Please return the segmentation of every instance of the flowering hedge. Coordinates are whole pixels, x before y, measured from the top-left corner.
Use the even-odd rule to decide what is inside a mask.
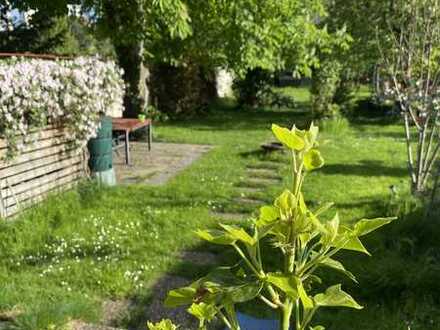
[[[49,60],[16,58],[0,61],[0,138],[6,139],[8,146],[8,157],[12,157],[20,153],[23,147],[23,143],[17,143],[17,137],[22,135],[26,143],[30,142],[28,132],[40,129],[49,124],[61,125],[67,129],[75,145],[79,147],[84,145],[97,132],[100,116],[115,110],[120,111],[123,106],[124,84],[122,78],[122,70],[113,62],[105,62],[95,58],[80,57],[72,60],[47,61]]]

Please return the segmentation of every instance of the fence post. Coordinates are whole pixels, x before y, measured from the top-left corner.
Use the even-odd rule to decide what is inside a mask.
[[[6,210],[4,205],[4,201],[2,195],[3,182],[4,181],[0,180],[0,218],[6,219]]]

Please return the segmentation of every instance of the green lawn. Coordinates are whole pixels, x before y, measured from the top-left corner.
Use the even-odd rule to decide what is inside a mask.
[[[226,260],[232,256],[214,247],[207,247],[194,237],[193,230],[215,226],[219,219],[214,212],[253,214],[257,206],[240,202],[243,197],[269,202],[289,184],[287,155],[266,155],[260,152],[260,143],[273,140],[270,129],[271,123],[304,126],[308,124],[307,89],[290,89],[289,93],[297,97],[298,109],[239,111],[226,103],[217,105],[206,116],[156,125],[155,140],[215,145],[214,149],[163,187],[136,186],[101,189],[86,183],[76,191],[53,197],[14,222],[0,224],[0,314],[14,308],[23,312],[16,320],[15,328],[34,330],[60,326],[70,319],[98,320],[100,301],[110,298],[136,298],[147,301],[152,298],[149,289],[162,274],[171,273],[190,278],[205,273],[210,268],[188,264],[179,258],[179,251],[209,249]],[[344,281],[345,287],[367,307],[361,311],[334,310],[321,314],[321,322],[333,330],[366,329],[407,329],[409,323],[412,329],[439,329],[438,272],[437,253],[433,245],[436,241],[432,225],[423,231],[416,215],[404,217],[397,225],[370,238],[366,244],[373,253],[373,258],[349,254],[343,256],[345,261],[359,277],[360,286],[347,283],[339,276],[327,276],[329,281]],[[402,129],[398,124],[385,124],[383,119],[370,119],[352,121],[342,120],[324,123],[320,141],[326,166],[308,176],[305,186],[305,198],[313,205],[333,200],[343,220],[348,222],[360,218],[394,214],[400,203],[391,202],[390,185],[396,186],[400,195],[407,194],[407,177]],[[247,167],[268,168],[283,179],[278,185],[263,187],[257,192],[245,192],[239,187],[252,185]],[[255,307],[243,306],[245,310],[255,311]]]

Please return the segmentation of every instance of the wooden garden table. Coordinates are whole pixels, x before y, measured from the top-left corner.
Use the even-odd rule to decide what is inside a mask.
[[[143,128],[147,128],[147,136],[148,150],[151,151],[152,137],[152,123],[151,119],[147,119],[143,120],[130,118],[112,118],[112,126],[113,126],[112,130],[115,132],[123,132],[125,143],[124,142],[125,150],[125,154],[126,164],[130,165],[131,161],[130,160],[130,141],[129,139],[130,133]],[[118,144],[114,149],[121,147]],[[118,139],[119,142],[119,136]]]

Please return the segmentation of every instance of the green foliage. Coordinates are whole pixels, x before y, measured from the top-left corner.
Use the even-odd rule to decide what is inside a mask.
[[[269,72],[260,68],[247,71],[245,77],[237,77],[234,81],[233,88],[237,101],[240,106],[257,107],[267,105],[267,95],[271,93],[271,89],[273,84],[273,75]]]
[[[154,35],[153,41],[155,45],[152,49],[158,59],[168,61],[175,64],[190,58],[200,65],[209,66],[221,66],[229,68],[243,78],[249,70],[260,68],[272,72],[280,68],[288,67],[300,72],[309,72],[311,66],[317,63],[316,54],[316,49],[328,43],[334,37],[329,35],[325,29],[317,26],[314,18],[327,15],[321,0],[304,1],[294,0],[249,0],[227,1],[209,0],[211,1],[193,1],[188,3],[188,12],[191,19],[192,34],[183,40],[172,39],[164,33]]]
[[[334,98],[340,82],[340,74],[343,66],[336,60],[326,60],[320,63],[320,67],[314,70],[313,75],[311,91],[312,95],[312,113],[314,118],[319,118],[334,117],[339,115],[340,109],[339,105],[334,102]]]
[[[382,41],[388,39],[388,30],[387,19],[391,18],[396,14],[397,2],[392,3],[380,0],[335,0],[328,3],[327,9],[329,13],[323,23],[328,25],[329,32],[344,26],[348,35],[350,35],[352,39],[350,51],[345,54],[341,57],[341,61],[344,65],[344,69],[350,73],[351,78],[356,82],[363,81],[372,77],[374,69],[380,60],[380,54],[377,48],[377,43],[378,39]]]
[[[216,98],[215,73],[202,67],[192,63],[188,63],[188,65],[178,67],[166,64],[160,64],[154,65],[150,71],[150,88],[151,98],[156,109],[168,116],[185,115],[193,115],[200,111],[206,110],[207,106]]]
[[[177,330],[178,328],[178,327],[174,325],[171,321],[167,319],[168,320],[163,320],[155,324],[148,322],[147,325],[149,330]]]
[[[82,18],[70,17],[66,15],[55,16],[44,12],[37,12],[31,18],[28,26],[22,24],[18,26],[12,31],[0,31],[0,50],[7,52],[27,52],[64,55],[72,56],[89,55],[94,55],[98,54],[104,57],[111,58],[115,57],[113,48],[108,39],[100,38],[93,27],[87,24]]]
[[[355,281],[353,274],[347,271],[341,262],[331,258],[343,249],[370,254],[359,239],[390,222],[395,218],[362,219],[351,226],[341,224],[337,213],[332,220],[322,221],[318,217],[330,207],[313,211],[306,206],[302,191],[305,175],[323,166],[324,161],[318,149],[318,128],[312,124],[308,130],[288,129],[273,124],[272,130],[277,139],[291,151],[293,184],[291,190],[286,189],[272,204],[262,207],[258,218],[254,220],[251,233],[237,226],[221,225],[221,230],[197,230],[198,236],[213,244],[231,246],[241,258],[242,262],[232,267],[220,268],[195,282],[191,286],[171,291],[165,303],[171,307],[192,304],[189,310],[199,319],[201,329],[216,316],[222,320],[229,329],[240,330],[235,313],[235,305],[258,298],[272,308],[280,310],[281,329],[288,330],[292,322],[297,330],[308,330],[315,312],[322,307],[347,307],[357,309],[362,308],[350,295],[342,290],[340,284],[329,287],[324,292],[316,293],[315,282],[321,283],[321,279],[315,274],[317,269],[321,267],[335,269]],[[273,248],[280,250],[283,257],[283,267],[269,272],[262,257],[261,247],[268,239]]]
[[[164,186],[136,185],[122,185],[109,189],[86,185],[79,193],[72,191],[50,199],[12,222],[2,222],[0,233],[0,284],[0,313],[17,306],[24,310],[12,326],[24,330],[47,329],[49,324],[56,324],[58,329],[70,319],[81,319],[88,323],[98,322],[103,300],[131,299],[140,303],[131,310],[128,320],[117,325],[122,328],[145,328],[146,306],[157,297],[153,290],[157,279],[170,274],[187,278],[198,278],[211,271],[213,266],[202,266],[181,258],[179,251],[212,252],[220,263],[238,261],[230,250],[222,246],[201,244],[191,232],[196,228],[210,229],[218,225],[218,216],[211,212],[253,213],[255,206],[232,200],[242,192],[238,186],[252,184],[252,177],[245,171],[247,166],[265,168],[282,177],[283,185],[290,186],[289,153],[264,155],[256,151],[260,143],[269,139],[268,121],[279,123],[294,122],[302,128],[308,120],[302,112],[283,109],[262,109],[251,116],[247,112],[235,111],[234,104],[223,102],[211,108],[209,115],[187,119],[172,120],[156,126],[154,133],[158,140],[171,143],[208,144],[217,146]],[[348,252],[335,258],[356,275],[361,286],[340,274],[340,270],[330,271],[322,266],[319,275],[326,284],[342,283],[344,291],[355,294],[356,300],[364,306],[364,310],[322,308],[314,322],[329,329],[346,330],[388,330],[405,329],[410,325],[412,330],[438,330],[440,315],[439,295],[440,267],[437,256],[439,237],[438,214],[420,222],[424,212],[396,202],[389,208],[390,185],[398,185],[398,196],[404,195],[407,187],[404,183],[406,174],[403,132],[399,125],[377,118],[367,121],[355,121],[343,137],[325,129],[320,130],[320,150],[327,164],[308,175],[304,191],[309,207],[322,208],[327,200],[333,200],[343,225],[346,220],[384,215],[407,214],[398,223],[368,235],[362,241],[375,258]],[[81,220],[92,215],[102,217],[105,228],[116,225],[120,220],[124,226],[135,219],[141,222],[140,238],[131,231],[122,247],[131,254],[115,262],[98,261],[95,254],[77,264],[74,257],[67,256],[57,267],[66,269],[42,279],[39,275],[50,263],[23,263],[19,258],[45,252],[44,243],[66,238],[82,237],[91,242],[95,239],[90,224]],[[238,306],[240,312],[259,317],[274,317],[259,303],[252,301]],[[279,91],[289,94],[308,109],[309,91],[305,88],[289,87]],[[263,258],[275,269],[279,257],[269,244],[264,244]],[[270,199],[279,194],[278,186],[259,186],[260,196],[270,204]],[[137,272],[140,265],[146,265],[136,284],[123,276],[126,271]],[[68,292],[62,281],[68,283],[72,291]],[[20,267],[9,260],[20,260]]]

